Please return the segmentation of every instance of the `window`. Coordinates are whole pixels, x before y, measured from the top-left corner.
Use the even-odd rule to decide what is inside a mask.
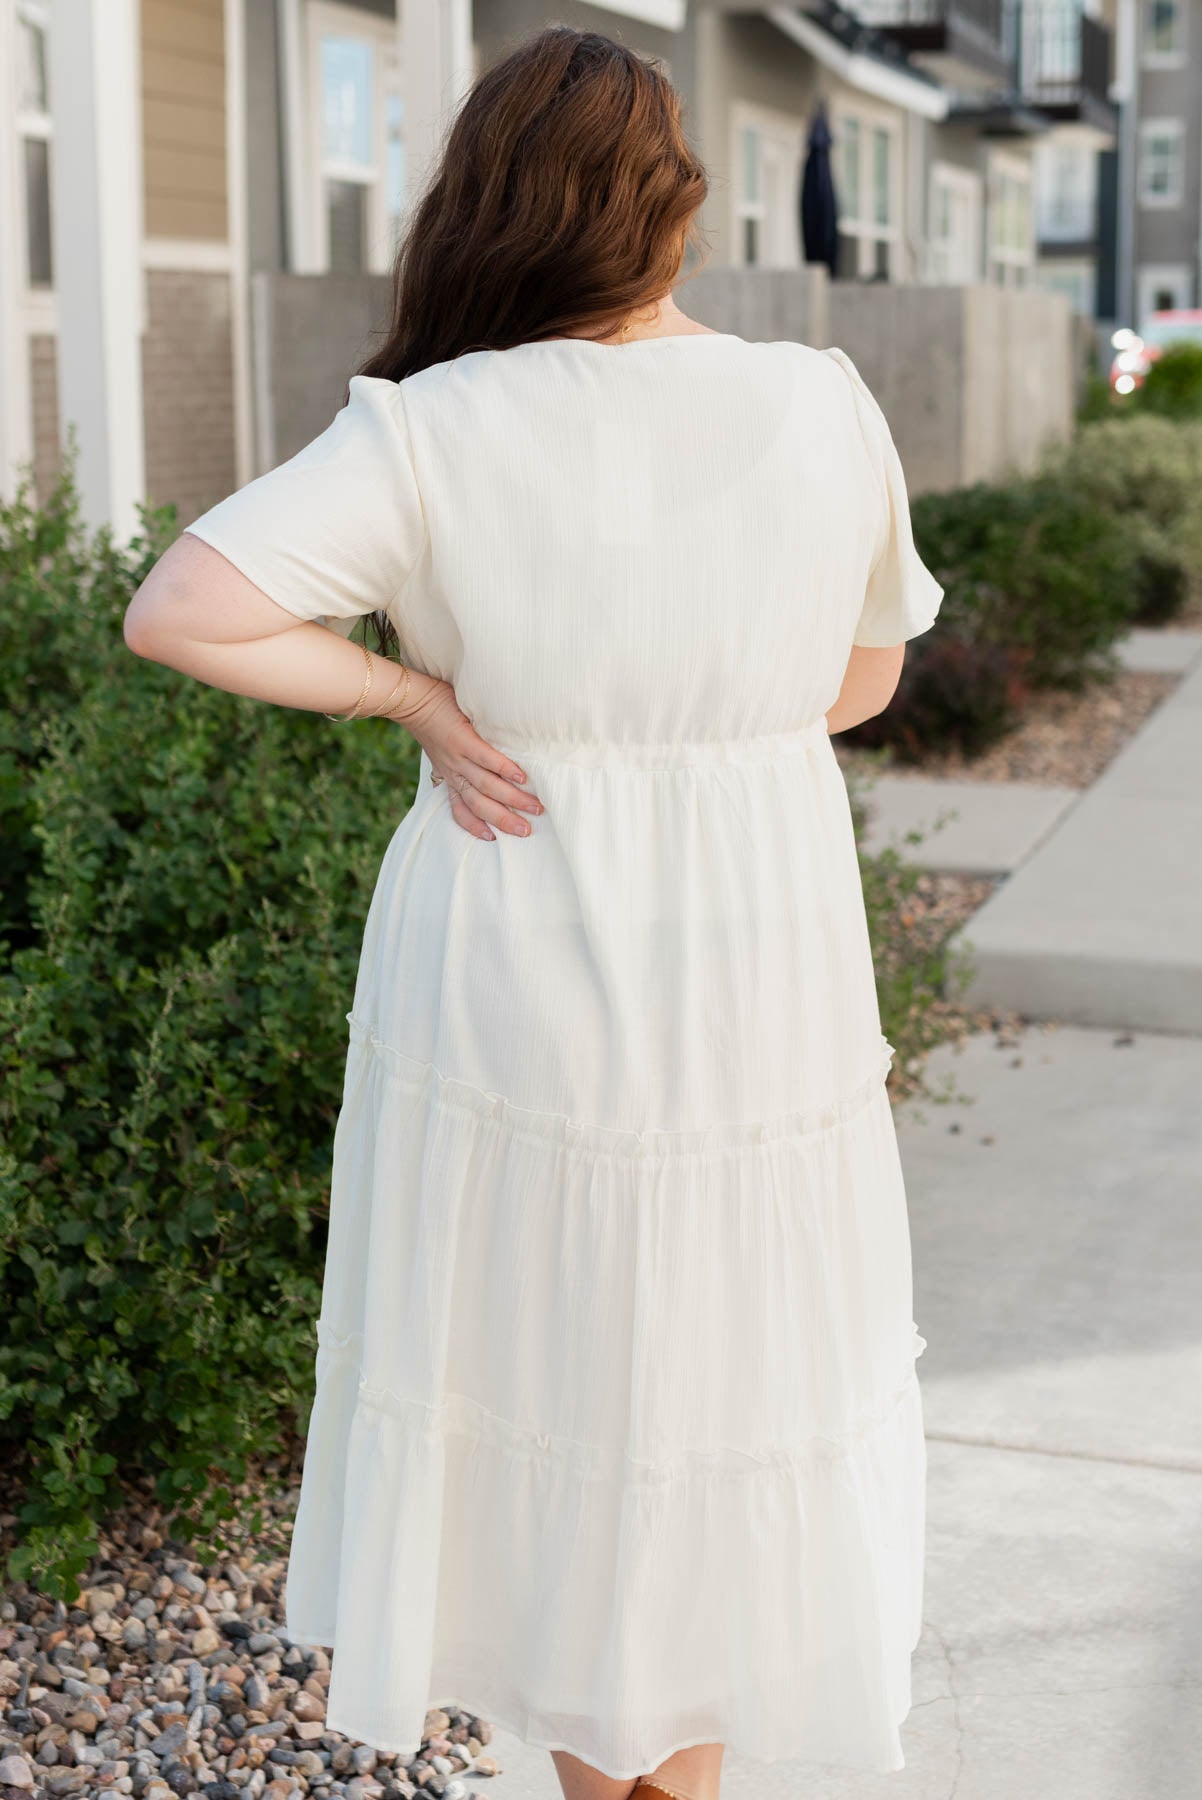
[[[1034,258],[1034,244],[1030,166],[1024,161],[999,155],[991,160],[989,176],[988,274],[990,281],[1005,287],[1027,286],[1030,282]]]
[[[17,127],[19,143],[19,170],[24,203],[24,280],[28,289],[50,289],[53,279],[51,229],[50,156],[51,121],[47,77],[47,7],[22,0],[17,9]]]
[[[1141,206],[1152,208],[1167,208],[1180,206],[1182,198],[1182,152],[1183,126],[1181,120],[1149,120],[1141,123],[1139,134],[1138,189]]]
[[[1088,318],[1094,316],[1096,283],[1092,265],[1075,263],[1062,266],[1050,264],[1040,269],[1038,286],[1047,291],[1061,293],[1070,301],[1076,313]]]
[[[1142,13],[1142,61],[1149,66],[1176,66],[1185,61],[1184,27],[1185,15],[1181,0],[1143,0]]]
[[[1035,154],[1038,236],[1044,243],[1093,242],[1097,235],[1097,153],[1090,144],[1069,142],[1059,143],[1054,140],[1038,147]]]
[[[854,279],[889,279],[897,276],[896,260],[900,231],[898,130],[893,118],[840,110],[832,121],[835,150],[835,184],[839,215],[839,277]]]
[[[933,163],[931,174],[928,278],[932,283],[962,285],[980,279],[980,232],[981,186],[979,177],[972,171],[941,163]]]
[[[738,106],[735,116],[735,227],[734,260],[742,266],[795,267],[801,262],[799,210],[803,133],[802,121],[787,116]]]
[[[389,266],[397,239],[404,202],[405,169],[398,51],[392,22],[352,7],[317,4],[310,6],[310,73],[315,175],[312,227],[317,266],[337,273],[380,272]]]
[[[1136,328],[1142,332],[1152,313],[1189,308],[1192,303],[1192,272],[1188,266],[1160,265],[1142,265],[1137,272]]]

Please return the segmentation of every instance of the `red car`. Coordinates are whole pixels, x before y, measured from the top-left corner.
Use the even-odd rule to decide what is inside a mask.
[[[1151,365],[1170,344],[1186,341],[1202,344],[1202,309],[1174,309],[1153,313],[1138,333],[1126,328],[1115,331],[1111,341],[1115,352],[1110,371],[1110,386],[1117,395],[1129,394],[1142,385]]]

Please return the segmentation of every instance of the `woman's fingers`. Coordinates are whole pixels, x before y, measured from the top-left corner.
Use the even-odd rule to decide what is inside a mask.
[[[527,778],[519,764],[487,742],[475,729],[465,715],[462,715],[462,742],[457,741],[454,746],[456,753],[479,768],[512,783],[521,785]]]
[[[456,823],[475,837],[491,841],[496,836],[486,823],[478,818],[458,795],[452,794],[451,801],[451,814]]]
[[[529,822],[504,804],[494,799],[477,787],[470,772],[465,780],[462,775],[453,774],[448,777],[448,786],[478,820],[510,835],[528,836],[531,828]]]
[[[470,763],[459,766],[477,792],[505,807],[529,812],[536,815],[543,810],[541,802],[535,794],[509,780],[479,765]]]

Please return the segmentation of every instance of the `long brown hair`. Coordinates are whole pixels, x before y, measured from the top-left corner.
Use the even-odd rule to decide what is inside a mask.
[[[454,119],[440,163],[412,218],[395,263],[392,317],[386,340],[359,373],[395,381],[470,350],[505,348],[570,332],[604,336],[630,311],[669,292],[695,231],[696,215],[707,193],[707,175],[682,132],[680,98],[660,65],[603,35],[554,25],[521,43],[480,76]]]

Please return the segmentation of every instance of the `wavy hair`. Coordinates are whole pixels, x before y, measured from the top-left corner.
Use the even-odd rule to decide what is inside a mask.
[[[471,350],[500,349],[569,333],[605,336],[632,310],[668,292],[677,276],[708,187],[706,172],[682,131],[680,98],[660,65],[601,34],[553,25],[524,41],[480,75],[453,121],[439,165],[411,220],[394,265],[392,318],[385,341],[358,372],[395,381]]]

